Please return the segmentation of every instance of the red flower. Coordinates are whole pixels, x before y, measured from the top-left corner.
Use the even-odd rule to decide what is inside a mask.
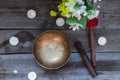
[[[92,19],[87,21],[87,28],[91,28],[96,27],[98,23],[98,19],[96,18]]]

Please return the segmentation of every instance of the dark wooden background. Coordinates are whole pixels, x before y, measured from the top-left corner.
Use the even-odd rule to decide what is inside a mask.
[[[90,76],[79,56],[76,49],[75,49],[73,44],[74,40],[78,39],[81,41],[85,48],[88,55],[90,55],[89,50],[90,52],[90,49],[88,45],[88,30],[72,31],[68,29],[68,26],[60,27],[56,27],[58,26],[54,25],[54,19],[56,18],[50,17],[49,12],[50,10],[55,8],[56,6],[60,1],[61,0],[0,0],[0,80],[28,80],[27,75],[30,71],[34,71],[38,74],[37,80],[74,80],[72,79],[79,80],[120,80],[120,32],[120,0],[103,0],[97,3],[96,6],[99,5],[101,6],[100,10],[101,12],[99,18],[99,24],[95,29],[95,48],[97,55],[97,65],[96,69],[98,74],[98,76],[94,79]],[[48,30],[57,30],[63,33],[69,39],[72,48],[71,57],[70,61],[63,67],[57,70],[53,71],[48,71],[40,67],[34,60],[32,52],[32,48],[35,38],[41,33]],[[12,46],[8,43],[8,39],[13,36],[17,36],[20,40],[20,43],[16,46]],[[34,19],[28,19],[26,14],[29,9],[35,9],[37,13],[37,17]],[[107,44],[104,46],[99,46],[97,42],[97,39],[101,36],[103,36],[107,38]],[[17,70],[19,72],[17,74],[13,73],[14,70]]]

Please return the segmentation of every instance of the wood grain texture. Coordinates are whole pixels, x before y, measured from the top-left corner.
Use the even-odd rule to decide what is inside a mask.
[[[72,79],[81,80],[79,79],[86,80],[100,80],[107,79],[111,80],[116,78],[116,80],[119,80],[120,72],[120,60],[119,58],[113,59],[110,57],[105,56],[105,55],[117,57],[120,56],[118,53],[114,53],[119,55],[117,55],[104,53],[105,54],[99,54],[98,52],[97,56],[101,56],[104,58],[100,58],[98,57],[99,60],[97,61],[98,63],[98,67],[96,68],[97,72],[99,75],[94,79],[91,77],[85,67],[81,61],[81,58],[80,58],[78,53],[72,54],[71,53],[71,58],[69,62],[63,67],[57,70],[51,71],[46,70],[40,67],[35,61],[33,55],[34,54],[22,54],[6,55],[0,55],[0,79],[5,80],[28,80],[27,75],[30,71],[34,71],[36,72],[38,76],[37,80],[45,79],[46,80],[64,80],[74,80]],[[17,70],[18,72],[17,74],[13,73],[14,70]]]
[[[45,31],[48,31],[46,30],[5,30],[1,30],[0,34],[1,38],[0,39],[0,43],[2,43],[4,41],[17,34],[20,33],[20,34],[16,36],[20,39],[20,43],[16,46],[11,46],[9,43],[5,46],[1,48],[1,52],[0,53],[17,53],[24,52],[22,53],[27,52],[32,52],[32,48],[35,38],[40,34]],[[61,32],[67,37],[70,42],[70,43],[72,47],[73,48],[72,52],[76,50],[73,50],[75,49],[73,45],[73,41],[77,39],[80,39],[79,36],[81,36],[81,40],[83,42],[85,42],[86,49],[88,47],[87,44],[87,35],[86,31],[79,32],[78,30],[78,32],[74,32],[70,30],[58,30]],[[74,35],[75,34],[74,38],[72,35]],[[22,35],[21,32],[21,31],[22,31]],[[32,37],[33,35],[33,39]],[[22,36],[23,35],[25,36]]]
[[[15,1],[17,0],[10,0],[12,1],[6,0],[1,0],[0,3],[0,29],[43,29],[43,27],[47,29],[51,25],[46,22],[50,22],[48,23],[52,22],[55,19],[52,17],[50,17],[49,13],[51,9],[55,9],[57,4],[61,1],[59,0],[53,0],[55,1],[49,0],[19,0]],[[104,27],[105,26],[106,26],[110,29],[116,29],[116,28],[120,29],[120,14],[119,16],[120,10],[120,1],[118,0],[102,0],[102,1],[97,3],[96,5],[100,5],[101,6],[100,10],[101,12],[99,18],[99,24],[97,28],[98,29],[100,29]],[[37,13],[37,17],[36,18],[32,20],[28,19],[26,14],[29,9],[35,9]],[[67,29],[63,27],[64,28],[59,28],[54,25],[53,28],[54,29]],[[7,25],[8,24],[10,25]]]
[[[16,46],[11,46],[9,43],[3,47],[1,46],[4,46],[0,44],[0,55],[0,80],[28,80],[27,75],[30,71],[34,71],[38,74],[37,80],[120,80],[120,42],[119,44],[120,38],[120,8],[120,0],[101,0],[103,1],[97,3],[95,6],[99,5],[101,6],[100,10],[99,23],[97,27],[95,29],[95,47],[96,53],[97,65],[96,69],[99,75],[95,78],[94,79],[90,76],[83,63],[78,53],[76,52],[78,52],[73,45],[73,41],[77,39],[81,41],[85,48],[89,56],[91,59],[89,51],[90,49],[88,45],[88,31],[86,30],[82,30],[74,32],[75,31],[68,30],[68,24],[63,27],[59,27],[55,25],[55,19],[54,17],[50,17],[49,13],[51,9],[56,9],[56,5],[62,0],[0,0],[0,43],[4,41],[8,40],[10,37],[15,36],[19,37],[20,41],[20,43]],[[69,39],[71,46],[72,50],[71,53],[71,58],[69,62],[62,68],[57,70],[51,71],[46,70],[40,67],[35,61],[32,52],[32,48],[34,41],[34,39],[42,32],[53,29],[51,30],[57,30],[61,32]],[[29,9],[33,9],[37,11],[37,15],[35,19],[28,19],[26,14]],[[97,42],[97,39],[101,36],[103,36],[107,38],[107,44],[104,46],[99,46]],[[17,74],[13,73],[13,70],[17,70],[18,72]],[[108,28],[108,30],[103,30],[103,26]]]
[[[18,34],[17,37],[20,39],[20,43],[16,46],[11,46],[9,43],[5,46],[1,48],[0,49],[0,53],[17,53],[24,52],[22,53],[27,52],[32,52],[32,47],[34,43],[34,41],[38,35],[45,31],[48,31],[46,30],[1,30],[0,33],[0,43],[1,43],[6,40],[13,36],[15,36],[17,34]],[[120,39],[120,34],[119,36],[120,29],[106,30],[97,29],[93,31],[95,31],[95,51],[98,52],[120,52],[120,43],[118,42]],[[75,48],[73,43],[74,43],[75,40],[80,40],[85,48],[86,52],[89,52],[90,50],[88,42],[88,33],[86,29],[84,32],[84,30],[73,32],[75,31],[67,30],[57,30],[63,33],[68,39],[70,42],[72,51],[70,52],[78,52]],[[103,36],[107,38],[107,43],[105,46],[101,46],[97,44],[99,43],[97,41],[99,37],[100,37]],[[20,33],[22,32],[22,34]],[[19,33],[21,34],[19,34],[17,33]],[[23,35],[25,36],[22,36]]]

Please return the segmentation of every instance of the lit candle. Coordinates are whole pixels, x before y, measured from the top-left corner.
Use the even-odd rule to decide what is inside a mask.
[[[16,70],[14,70],[13,73],[17,74],[19,72]]]
[[[64,19],[60,17],[61,18],[57,18],[56,23],[56,25],[60,27],[64,25],[65,24],[65,20]]]
[[[9,43],[14,46],[15,46],[19,43],[19,39],[16,37],[12,37],[9,39]]]
[[[36,17],[36,11],[32,9],[31,9],[27,11],[27,14],[28,18],[32,19]]]
[[[31,80],[36,80],[37,76],[36,72],[32,72],[34,71],[28,73],[28,79]]]
[[[99,37],[98,42],[98,44],[102,46],[106,44],[107,43],[107,39],[104,37]]]

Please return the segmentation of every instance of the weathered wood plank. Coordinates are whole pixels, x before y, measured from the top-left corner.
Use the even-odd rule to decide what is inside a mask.
[[[55,25],[53,27],[53,23],[45,20],[45,21],[40,19],[38,20],[4,20],[4,23],[1,19],[0,24],[1,25],[0,28],[2,29],[6,29],[6,30],[11,29],[15,30],[14,29],[20,30],[18,29],[27,29],[25,30],[30,29],[64,29],[61,27],[59,27]],[[52,19],[51,21],[53,21]],[[50,20],[50,19],[49,18],[49,20]],[[48,24],[47,25],[47,23],[48,23]],[[9,25],[8,26],[8,24],[9,24]]]
[[[35,0],[37,1],[31,0],[19,0],[21,1],[17,0],[19,1],[14,0],[10,1],[8,0],[4,0],[6,1],[1,1],[0,4],[0,9],[1,15],[0,13],[1,17],[0,24],[1,24],[0,29],[7,29],[5,28],[10,29],[29,29],[27,28],[32,29],[40,29],[44,27],[48,29],[50,29],[47,27],[51,25],[46,22],[51,22],[51,20],[53,24],[53,19],[55,18],[51,18],[49,15],[50,9],[52,9],[56,3],[55,1],[47,0],[48,1],[40,0]],[[37,17],[33,20],[30,20],[28,19],[26,14],[28,9],[35,9],[37,13]],[[10,25],[7,25],[8,24]],[[57,30],[57,27],[56,28]]]
[[[33,7],[40,8],[40,6],[44,6],[44,4],[49,4],[45,6],[50,6],[50,3],[54,4],[60,2],[60,0],[1,0],[0,3],[1,7],[0,8],[8,8],[9,9],[17,7],[18,8],[26,8],[30,7],[28,8],[32,7],[35,8]]]
[[[100,9],[101,13],[106,15],[107,16],[112,16],[110,17],[116,16],[120,16],[119,14],[120,10],[120,4],[119,6],[120,2],[119,0],[113,0],[115,1],[111,0],[104,0],[100,1],[99,3],[99,1],[95,4],[97,8],[97,5],[100,5]],[[98,9],[99,9],[99,8],[98,7]]]
[[[0,49],[0,53],[17,53],[24,52],[22,53],[27,52],[32,52],[32,48],[35,38],[41,33],[45,31],[48,31],[46,30],[1,30],[0,33],[0,43],[1,43],[6,40],[15,35],[19,38],[20,42],[17,46],[12,46],[9,44],[8,44]],[[118,41],[120,40],[120,36],[118,32],[120,31],[119,29],[107,30],[96,29],[95,32],[95,48],[96,52],[120,52],[120,45]],[[77,52],[77,51],[74,46],[74,41],[77,39],[81,41],[85,48],[86,52],[89,52],[90,48],[89,49],[88,38],[88,34],[87,30],[75,31],[76,32],[69,30],[57,30],[63,33],[69,40],[71,45],[72,52]],[[107,44],[104,46],[99,46],[97,41],[100,36],[103,36],[107,38]],[[23,35],[25,36],[22,36]]]
[[[1,23],[0,29],[15,29],[13,28],[18,29],[42,29],[44,25],[45,28],[47,26],[45,25],[50,26],[50,25],[46,24],[48,23],[40,20],[43,19],[49,22],[49,21],[53,21],[53,19],[55,18],[51,17],[50,18],[49,11],[52,9],[56,8],[55,4],[56,5],[61,1],[57,1],[47,0],[48,1],[40,0],[24,0],[26,1],[22,0],[23,1],[16,0],[18,1],[14,0],[11,1],[7,0],[2,1],[4,0],[0,1],[0,14],[1,12],[0,17],[1,15],[0,21],[0,25]],[[120,28],[120,14],[119,16],[120,10],[120,1],[118,0],[104,0],[100,2],[99,1],[97,5],[100,5],[101,7],[101,13],[99,17],[99,24],[97,28],[104,28],[102,27],[106,26],[110,29],[113,29]],[[37,13],[37,17],[35,19],[31,20],[28,19],[26,15],[26,13],[28,9],[35,9]],[[54,29],[59,29],[59,28],[59,27],[55,27]],[[65,29],[64,28],[60,28],[61,29]]]
[[[98,3],[96,3],[96,8],[99,4],[100,8],[100,10],[99,8],[101,15],[100,13],[99,20],[99,24],[97,28],[108,27],[106,28],[112,29],[116,29],[120,28],[120,19],[119,21],[120,17],[119,13],[120,11],[120,4],[119,6],[120,2],[119,0],[113,0],[115,1],[111,0],[101,0],[103,1],[98,1]]]
[[[22,14],[18,14],[14,13],[15,14],[7,14],[9,15],[5,14],[1,14],[4,15],[0,18],[0,22],[1,26],[0,24],[0,29],[45,29],[43,28],[49,29],[49,27],[50,27],[52,23],[56,23],[52,21],[55,19],[51,17],[42,17],[38,15],[38,17],[34,18],[36,19],[31,20],[27,18],[26,13]],[[120,27],[120,17],[118,16],[111,17],[109,16],[105,16],[101,15],[99,19],[99,25],[95,28],[100,29],[101,29],[106,26],[108,29],[119,29]],[[55,25],[53,25],[51,29],[66,29],[68,28],[61,27],[61,28]],[[48,12],[47,14],[49,14]],[[13,17],[10,17],[11,16]],[[8,24],[10,25],[7,25]]]
[[[0,67],[0,69],[11,69],[9,70],[14,69],[21,68],[26,69],[30,69],[35,68],[42,69],[42,68],[38,66],[38,65],[35,61],[33,56],[34,55],[30,53],[26,54],[24,54],[20,53],[22,54],[17,54],[11,55],[13,54],[4,55],[0,55],[0,64],[1,62]],[[119,68],[120,64],[120,58],[117,57],[120,57],[120,54],[118,53],[114,53],[110,54],[106,53],[100,54],[102,53],[97,53],[97,66],[96,70],[99,71],[120,71],[120,66]],[[72,52],[71,57],[68,63],[62,68],[60,69],[70,69],[81,68],[81,69],[86,67],[84,66],[82,61],[81,60],[81,56],[80,58],[79,53],[75,53],[73,54]],[[100,57],[101,55],[102,57],[102,58]],[[24,69],[23,72],[25,72]],[[28,66],[30,67],[27,67]]]
[[[20,43],[16,46],[12,46],[9,44],[8,44],[2,48],[1,47],[1,51],[0,53],[15,53],[24,52],[22,53],[27,52],[31,52],[32,51],[32,47],[35,39],[36,37],[37,36],[41,33],[45,31],[48,31],[46,30],[1,30],[0,34],[1,38],[0,39],[0,43],[2,43],[4,41],[17,34],[17,36],[20,40]],[[88,47],[86,44],[88,44],[86,40],[87,40],[87,36],[86,31],[78,32],[74,32],[70,30],[58,30],[64,33],[63,34],[69,39],[69,40],[71,44],[72,45],[73,45],[73,41],[76,39],[79,39],[79,36],[84,37],[80,40],[83,42],[85,42],[85,44],[84,46]],[[74,38],[72,35],[74,35],[75,34]],[[1,52],[3,51],[4,51],[6,52]],[[20,32],[23,31],[25,32]],[[23,35],[25,36],[22,36]],[[74,51],[74,48],[73,49]],[[2,50],[3,49],[5,50]]]
[[[27,74],[31,71],[35,71],[38,75],[38,80],[44,79],[49,80],[57,79],[57,80],[61,79],[68,80],[74,80],[72,79],[81,80],[79,79],[86,80],[93,80],[93,78],[91,77],[85,67],[81,61],[78,57],[79,56],[76,52],[75,54],[72,54],[71,57],[70,61],[63,67],[60,69],[52,71],[49,71],[42,68],[36,63],[32,54],[24,54],[4,55],[0,55],[0,79],[5,80],[21,80],[26,80],[27,78]],[[107,79],[111,80],[114,79],[119,80],[120,74],[120,59],[118,58],[115,60],[110,57],[107,57],[107,55],[117,57],[115,56],[120,56],[118,53],[114,53],[119,55],[109,54],[108,53],[100,54],[98,52],[97,56],[100,55],[104,57],[105,58],[100,58],[97,62],[98,64],[96,69],[98,74],[98,75],[94,80],[100,80]],[[14,70],[17,70],[18,72],[17,74],[13,73]],[[73,59],[77,59],[78,60],[73,60]],[[112,60],[110,62],[109,58],[110,59]],[[107,58],[108,60],[106,60]]]
[[[118,42],[120,38],[119,29],[118,30],[114,29],[112,30],[95,30],[95,45],[96,49],[95,47],[97,53],[98,52],[118,52],[120,51],[116,49],[120,49],[120,47],[119,42]],[[107,41],[107,44],[104,46],[100,46],[96,43],[99,43],[97,41],[100,36],[102,36],[106,37]]]

